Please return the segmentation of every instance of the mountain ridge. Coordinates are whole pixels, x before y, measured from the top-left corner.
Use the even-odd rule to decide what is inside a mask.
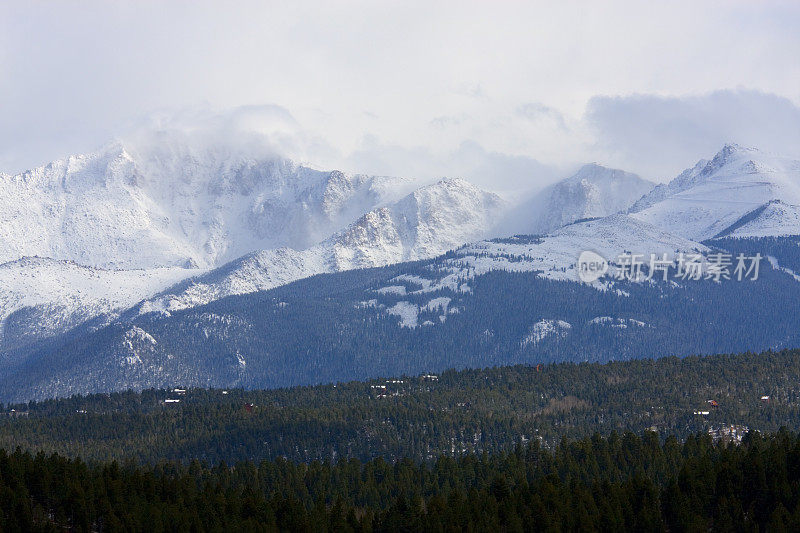
[[[546,187],[514,209],[508,216],[504,227],[509,233],[534,234],[545,234],[578,220],[607,216],[623,211],[653,188],[655,184],[635,174],[591,163],[583,166],[576,172],[570,176]]]
[[[302,369],[273,369],[241,341],[252,334],[252,316],[239,323],[225,304],[263,305],[263,290],[314,288],[315,278],[337,284],[366,275],[361,269],[397,265],[398,274],[372,286],[354,302],[360,318],[391,340],[400,335],[395,328],[424,337],[455,320],[477,285],[484,287],[481,297],[485,308],[501,313],[490,298],[518,299],[513,289],[532,292],[534,287],[555,295],[560,305],[515,327],[513,336],[494,348],[506,350],[509,357],[527,357],[546,349],[549,358],[565,356],[553,342],[577,342],[606,328],[625,329],[639,341],[663,336],[683,351],[687,345],[641,317],[609,314],[598,307],[592,316],[575,321],[576,304],[604,294],[611,306],[622,306],[632,294],[647,303],[665,289],[648,281],[630,286],[613,278],[617,257],[624,253],[644,254],[712,253],[721,237],[767,237],[800,234],[800,211],[793,202],[800,162],[730,145],[708,161],[702,160],[668,184],[657,187],[629,173],[590,164],[538,197],[561,207],[546,213],[528,211],[528,222],[546,220],[558,227],[543,234],[502,238],[508,204],[495,195],[456,178],[448,178],[372,206],[317,243],[305,248],[280,247],[252,250],[215,268],[167,268],[164,275],[148,277],[151,270],[94,270],[76,263],[30,259],[5,264],[0,273],[10,280],[6,293],[0,292],[0,354],[9,338],[16,352],[4,355],[15,371],[31,372],[20,365],[45,365],[37,371],[46,381],[50,367],[76,372],[59,354],[73,353],[88,379],[102,365],[103,382],[111,387],[120,374],[130,386],[159,385],[181,376],[214,381],[216,368],[232,383],[246,378],[260,384],[253,368],[296,378]],[[234,164],[214,185],[216,191],[236,195],[265,183],[280,184],[293,176],[302,182],[286,194],[303,204],[292,213],[315,213],[327,221],[344,206],[359,204],[374,186],[393,182],[349,177],[343,173],[302,170],[294,162],[268,162],[263,167]],[[96,187],[92,180],[107,179],[111,190],[149,174],[129,171],[130,160],[117,161],[111,171],[86,173],[87,182],[73,185],[87,161],[56,165],[64,174],[49,173],[55,187]],[[790,240],[778,247],[761,240],[771,275],[778,275],[787,295],[792,293],[799,269]],[[580,282],[575,262],[582,251],[594,251],[609,261],[609,276],[588,284]],[[200,332],[221,358],[204,360],[202,368],[195,366],[182,345],[202,347],[193,336]],[[784,346],[791,335],[768,329],[757,347]],[[183,329],[174,335],[150,329],[174,314]],[[88,295],[83,287],[97,278],[117,289]],[[336,302],[314,299],[320,310],[301,306],[303,313],[334,312]],[[322,337],[313,350],[330,350],[323,343],[356,342],[342,332],[343,337]],[[619,188],[628,192],[623,202],[607,204],[603,198]],[[322,314],[310,329],[332,327],[337,320]],[[501,287],[486,281],[499,277],[514,285],[523,281],[530,286]],[[263,312],[296,312],[273,301]],[[101,346],[113,359],[101,362],[92,356]],[[470,320],[497,321],[473,308]],[[194,178],[190,173],[175,180],[191,188]],[[256,201],[275,216],[276,202]],[[570,287],[580,299],[565,298],[561,287]],[[422,357],[411,344],[406,355],[415,360]],[[449,354],[439,354],[440,362],[458,363]],[[58,291],[47,291],[58,279],[66,280]],[[671,280],[670,291],[690,288]],[[179,164],[208,168],[188,158]],[[478,353],[464,353],[465,361],[477,361]],[[65,391],[56,384],[46,389],[57,395]],[[488,339],[502,327],[484,328]],[[478,352],[492,360],[503,354]],[[352,308],[335,311],[351,318]],[[692,324],[683,324],[690,341]],[[33,291],[31,283],[40,284],[45,290]],[[290,344],[282,332],[270,332]],[[351,323],[336,327],[364,329]],[[273,172],[276,164],[289,173]],[[106,161],[91,168],[109,168]],[[637,198],[640,187],[650,192]],[[273,375],[270,386],[282,383]],[[725,241],[732,251],[740,245]],[[477,332],[464,330],[471,340]],[[127,170],[115,173],[117,163]],[[331,272],[350,272],[337,278]],[[664,321],[657,313],[650,320]],[[454,350],[462,349],[449,338]]]
[[[634,218],[669,229],[675,233],[691,239],[701,241],[718,235],[748,213],[774,200],[779,200],[785,204],[800,205],[800,162],[787,157],[776,156],[751,148],[747,148],[734,144],[727,144],[710,160],[702,160],[667,184],[661,185],[633,205],[627,212]]]

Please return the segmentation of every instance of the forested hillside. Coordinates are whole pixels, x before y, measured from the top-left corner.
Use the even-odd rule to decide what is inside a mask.
[[[683,444],[671,437],[661,443],[655,433],[596,436],[559,444],[553,451],[545,449],[537,442],[493,455],[468,454],[457,458],[441,457],[429,466],[406,460],[391,464],[380,458],[363,464],[357,460],[300,464],[282,460],[217,465],[161,463],[155,466],[111,463],[92,465],[62,457],[0,451],[0,528],[4,531],[216,531],[750,531],[796,531],[800,526],[800,436],[783,430],[775,435],[747,434],[740,445],[714,444],[709,436],[690,436]]]
[[[470,452],[496,452],[513,448],[516,444],[540,441],[545,448],[555,446],[562,437],[581,438],[594,433],[653,430],[662,436],[674,435],[681,439],[693,433],[711,431],[717,439],[736,440],[749,428],[765,432],[775,431],[782,426],[800,430],[800,350],[778,352],[630,361],[604,364],[570,363],[445,372],[439,375],[407,377],[263,391],[190,389],[178,392],[153,390],[98,395],[7,406],[0,420],[0,448],[50,452],[92,460],[132,459],[153,463],[163,459],[183,461],[198,459],[210,462],[287,458],[294,461],[337,460],[345,458],[429,461],[443,454],[454,456]]]

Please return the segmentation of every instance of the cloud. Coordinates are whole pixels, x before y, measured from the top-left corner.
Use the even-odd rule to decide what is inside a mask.
[[[174,113],[162,112],[146,117],[120,136],[124,143],[135,146],[169,141],[176,141],[192,149],[203,150],[211,148],[254,157],[283,157],[304,161],[337,157],[339,153],[322,139],[315,136],[301,125],[286,108],[276,105],[249,105],[226,110],[215,110],[207,106],[187,108]]]
[[[625,97],[598,96],[591,99],[587,107],[586,121],[596,137],[595,151],[606,156],[607,160],[648,176],[664,179],[672,177],[701,158],[707,158],[716,153],[725,142],[733,142],[791,156],[800,156],[800,108],[786,98],[757,91],[739,90],[723,90],[700,96],[666,97],[651,95],[637,95]]]
[[[528,102],[517,107],[516,112],[517,115],[530,121],[537,124],[541,124],[542,122],[549,123],[563,130],[568,130],[567,122],[564,116],[561,112],[554,108],[538,102]]]
[[[481,187],[498,192],[506,192],[535,189],[553,181],[560,173],[556,167],[544,164],[531,157],[511,155],[487,150],[475,141],[463,141],[456,150],[436,152],[429,147],[417,145],[409,147],[385,143],[374,136],[367,136],[359,149],[344,158],[341,165],[348,169],[377,174],[391,174],[418,178],[424,181],[430,181],[443,177],[459,177],[464,178]]]
[[[223,7],[213,1],[89,0],[78,2],[0,2],[0,170],[14,172],[74,153],[90,151],[161,113],[181,115],[183,109],[249,110],[259,117],[261,104],[275,104],[290,112],[295,124],[284,122],[264,136],[288,155],[326,167],[364,163],[358,170],[422,175],[473,174],[478,180],[521,182],[535,161],[562,168],[593,160],[660,177],[713,152],[723,139],[784,149],[796,137],[790,130],[800,98],[800,32],[800,3],[733,0],[650,2],[635,1],[526,3],[467,0],[458,4],[415,1],[388,3],[347,0],[335,3],[303,0],[279,3],[244,0]],[[776,135],[753,135],[743,124],[750,122],[758,132],[778,123]],[[744,86],[752,91],[717,91]]]
[[[430,121],[430,125],[436,128],[443,129],[454,126],[457,126],[461,124],[465,121],[465,116],[445,115],[435,117]]]

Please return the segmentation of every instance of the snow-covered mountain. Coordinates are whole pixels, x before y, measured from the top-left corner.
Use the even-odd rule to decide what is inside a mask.
[[[119,251],[128,270],[101,269],[58,259],[18,259],[0,266],[0,357],[4,357],[0,383],[9,389],[5,397],[20,399],[117,388],[182,385],[281,386],[323,379],[353,379],[366,374],[416,371],[434,361],[439,369],[466,364],[460,357],[473,357],[471,364],[504,364],[588,354],[601,338],[603,347],[594,358],[790,346],[796,339],[792,306],[800,292],[795,237],[757,241],[707,238],[800,235],[800,163],[731,144],[667,184],[650,190],[650,184],[633,175],[590,165],[522,206],[524,216],[511,220],[505,201],[462,180],[449,179],[400,195],[404,181],[310,170],[277,158],[226,167],[218,175],[209,170],[197,196],[169,192],[170,173],[140,170],[157,163],[124,150],[92,171],[67,171],[61,185],[51,175],[45,183],[69,201],[52,208],[76,232],[68,203],[127,201],[139,190],[160,202],[142,202],[144,234],[128,237],[133,244],[86,255],[108,266]],[[762,253],[764,281],[716,286],[715,281],[655,280],[640,283],[606,277],[580,285],[575,263],[582,252],[591,250],[610,261],[610,275],[620,254],[711,253],[713,249]],[[739,336],[720,332],[721,318],[709,323],[701,313],[676,320],[676,311],[701,305],[706,313],[720,305],[737,316]],[[111,236],[118,230],[110,210],[88,220],[82,231],[98,226],[98,235],[81,235],[82,239]],[[170,213],[161,225],[163,238],[149,251],[137,241],[156,226],[154,213]],[[758,302],[762,320],[756,328],[736,301]],[[393,346],[379,357],[372,357],[375,346],[408,341],[398,357]],[[69,184],[78,176],[99,177],[101,185]],[[297,341],[298,333],[319,326],[321,336]],[[97,315],[102,317],[62,337],[52,337]],[[173,266],[133,270],[137,260]],[[343,270],[388,265],[381,270],[332,274]],[[179,178],[172,188],[181,190],[180,164],[168,158]],[[249,251],[218,267],[233,249]],[[46,219],[47,209],[37,207],[34,224]],[[71,250],[55,237],[50,251]],[[282,285],[317,274],[324,275],[280,289]],[[396,325],[410,333],[396,338],[390,329]],[[437,343],[423,344],[428,335],[439,335]],[[439,350],[439,359],[426,359],[428,352]],[[4,176],[4,185],[23,178]],[[160,176],[154,186],[144,176]],[[225,161],[246,161],[240,154]]]
[[[631,205],[653,189],[655,184],[636,175],[621,170],[608,168],[593,163],[583,166],[576,174],[547,187],[515,208],[506,218],[504,226],[508,233],[515,232],[521,234],[544,234],[578,220],[601,217],[627,210]]]
[[[477,242],[432,260],[397,264],[376,270],[326,274],[265,292],[236,296],[181,312],[126,315],[102,330],[68,338],[32,351],[25,360],[0,367],[0,401],[21,401],[73,394],[134,388],[191,386],[262,388],[349,380],[382,375],[417,374],[451,368],[562,361],[602,361],[659,355],[685,355],[786,347],[798,343],[800,318],[793,311],[800,288],[790,273],[765,262],[759,282],[668,281],[635,282],[604,280],[589,286],[578,283],[573,264],[578,254],[588,247],[610,258],[629,249],[669,253],[677,250],[707,252],[709,248],[621,214],[564,226],[549,236],[504,238]],[[796,253],[787,266],[797,270]],[[796,247],[796,238],[784,244]]]
[[[417,278],[415,282],[421,286],[420,293],[433,292],[446,288],[456,292],[467,290],[470,279],[495,271],[536,273],[542,278],[563,281],[579,281],[576,265],[578,257],[583,251],[591,250],[613,263],[623,253],[664,254],[673,257],[678,253],[707,253],[710,249],[702,244],[667,232],[657,227],[641,222],[623,214],[616,214],[606,217],[567,225],[547,235],[533,238],[523,236],[482,241],[466,245],[456,250],[447,258],[440,261],[432,278]],[[591,283],[596,287],[604,290],[609,287],[607,278]]]
[[[755,149],[728,144],[709,161],[702,160],[666,185],[660,185],[633,205],[629,211],[634,218],[663,228],[671,232],[695,240],[703,240],[717,236],[734,235],[744,236],[789,235],[798,233],[798,207],[800,203],[800,161],[765,153]]]
[[[93,317],[128,308],[157,291],[169,286],[186,277],[190,271],[177,267],[142,270],[107,270],[79,265],[73,262],[34,257],[22,259],[0,265],[0,349],[17,348],[67,330]]]
[[[113,144],[94,154],[72,157],[16,176],[0,175],[0,262],[0,329],[0,352],[55,335],[94,317],[133,317],[155,311],[165,313],[205,304],[224,297],[265,290],[317,274],[431,258],[458,248],[448,261],[447,284],[493,270],[540,272],[546,278],[576,281],[575,262],[581,251],[592,250],[611,260],[623,250],[646,254],[707,249],[699,241],[716,236],[800,235],[800,163],[729,144],[710,161],[702,161],[668,184],[652,188],[652,183],[622,171],[591,164],[511,211],[501,198],[456,178],[415,189],[411,180],[318,171],[274,156],[182,142],[181,138],[155,136],[159,142]],[[501,235],[542,234],[529,242],[524,239],[481,240]]]
[[[331,249],[337,270],[383,265],[395,262],[431,258],[466,243],[491,236],[496,230],[497,223],[507,205],[498,195],[480,189],[462,179],[443,179],[437,183],[417,190],[395,203],[370,211],[327,241],[322,245]]]
[[[286,248],[254,252],[210,272],[179,284],[139,305],[139,313],[172,311],[204,304],[223,297],[269,289],[299,279],[321,273],[379,266],[406,261],[435,257],[468,242],[479,240],[490,235],[506,204],[499,196],[480,189],[461,179],[444,179],[434,184],[423,187],[396,202],[370,211],[344,229],[315,246],[299,251]]]
[[[19,331],[40,331],[29,340],[57,333],[100,314],[121,311],[188,278],[223,280],[219,286],[193,282],[177,285],[184,292],[203,294],[185,301],[209,301],[217,297],[268,288],[313,274],[435,256],[469,241],[488,236],[504,204],[500,198],[455,178],[415,190],[413,180],[315,170],[257,149],[235,150],[225,146],[201,144],[172,133],[155,135],[135,142],[116,142],[95,153],[70,157],[17,175],[0,175],[0,275],[5,283],[0,290],[0,350],[8,349]],[[47,326],[36,325],[48,313]]]
[[[0,175],[0,263],[31,256],[74,261],[84,265],[105,268],[145,268],[179,266],[214,267],[257,249],[283,247],[302,249],[319,242],[369,210],[401,196],[412,186],[408,180],[312,170],[284,159],[272,157],[252,157],[211,146],[200,148],[166,137],[143,148],[115,143],[96,153],[72,157],[14,176]]]

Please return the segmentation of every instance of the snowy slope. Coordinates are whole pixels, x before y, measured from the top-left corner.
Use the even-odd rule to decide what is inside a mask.
[[[709,248],[699,243],[668,232],[658,227],[638,221],[627,215],[618,214],[598,219],[567,225],[544,237],[537,243],[516,244],[513,240],[490,241],[465,247],[462,252],[470,265],[478,272],[485,272],[503,265],[504,270],[524,269],[541,271],[546,278],[577,281],[578,277],[575,268],[578,256],[584,251],[593,251],[612,262],[622,253],[632,253],[645,255],[666,253],[671,256],[678,252],[706,252]],[[518,256],[524,259],[518,263],[526,265],[521,267],[505,258]]]
[[[0,255],[6,282],[0,300],[0,322],[13,314],[15,331],[39,329],[42,335],[60,333],[83,320],[136,304],[174,285],[177,295],[161,296],[140,306],[140,310],[181,308],[227,296],[276,286],[313,274],[435,256],[464,243],[488,236],[504,204],[500,198],[455,178],[415,190],[412,180],[314,170],[256,148],[199,143],[178,133],[156,132],[132,142],[116,142],[95,153],[70,157],[18,175],[0,175]],[[41,324],[45,308],[52,310],[49,325]],[[52,261],[20,260],[26,257],[45,257]],[[11,346],[0,338],[0,352]],[[224,268],[204,275],[222,264]]]
[[[592,250],[612,261],[619,255],[628,252],[647,254],[690,252],[706,253],[710,250],[702,244],[674,235],[626,215],[619,214],[569,225],[541,238],[523,237],[487,240],[463,246],[425,266],[423,274],[401,274],[370,290],[375,299],[358,303],[363,307],[369,307],[398,317],[399,326],[412,329],[431,327],[447,322],[448,316],[459,312],[458,305],[451,305],[455,294],[467,296],[472,292],[471,279],[494,271],[537,272],[542,277],[556,280],[579,281],[575,268],[578,257],[584,250]],[[342,245],[341,238],[355,231],[361,235],[360,224],[354,224],[339,235],[320,246],[304,251],[283,250],[258,252],[175,287],[137,307],[136,314],[159,312],[168,316],[171,311],[197,306],[229,295],[244,294],[273,287],[319,272],[335,271],[344,265],[334,265],[335,248]],[[545,337],[565,331],[570,325],[544,321],[538,331],[535,325],[528,342],[534,344]],[[375,266],[392,258],[363,254],[361,263],[348,263],[346,267]],[[436,191],[426,191],[425,197],[439,197],[445,189],[459,186],[458,182],[439,183]],[[615,290],[615,282],[606,277],[591,284],[600,291]],[[388,207],[391,212],[396,212],[410,203],[408,198]],[[418,256],[410,249],[399,247],[403,254]],[[419,318],[423,315],[435,314],[435,321]],[[494,206],[494,199],[488,195],[489,203]],[[382,231],[393,236],[395,230]],[[541,329],[549,325],[553,331]],[[447,288],[444,297],[440,291]]]
[[[461,247],[452,254],[426,266],[426,274],[400,274],[372,290],[377,298],[360,304],[400,316],[400,325],[404,327],[434,326],[446,322],[448,314],[458,313],[458,307],[448,298],[437,320],[419,323],[419,313],[440,306],[441,294],[469,295],[472,291],[472,279],[493,272],[532,272],[545,279],[580,282],[576,268],[578,258],[583,251],[592,250],[611,262],[609,275],[588,284],[601,291],[614,291],[621,296],[628,295],[616,287],[614,276],[618,255],[631,253],[660,256],[665,253],[673,259],[678,252],[705,254],[711,251],[705,245],[671,234],[621,213],[603,218],[567,225],[549,235],[541,237],[516,237],[483,241]],[[522,347],[536,343],[551,335],[559,335],[572,326],[557,320],[545,319],[533,325],[527,336],[521,340]],[[393,306],[378,302],[388,296]]]
[[[503,226],[506,234],[544,234],[578,220],[601,217],[624,211],[643,196],[652,190],[655,184],[634,174],[593,164],[584,165],[576,174],[546,188],[514,209],[505,219]]]
[[[397,202],[368,212],[346,228],[317,245],[300,251],[290,249],[264,250],[250,254],[201,276],[186,281],[143,303],[138,309],[140,313],[172,311],[200,305],[227,296],[265,290],[314,274],[359,268],[382,266],[397,262],[435,257],[464,243],[477,240],[489,235],[505,204],[497,195],[486,192],[460,179],[444,179],[435,184],[421,188]]]
[[[536,271],[552,279],[576,280],[575,263],[581,251],[592,250],[611,260],[624,251],[645,254],[706,249],[698,241],[719,235],[756,236],[800,234],[800,163],[729,144],[710,161],[702,161],[667,185],[659,186],[642,196],[653,185],[632,174],[588,164],[572,177],[554,185],[509,215],[505,201],[460,179],[447,179],[407,194],[412,185],[408,180],[317,171],[277,157],[188,143],[166,135],[155,142],[127,145],[116,143],[95,154],[73,157],[16,176],[0,175],[0,261],[10,261],[0,267],[0,351],[24,339],[46,337],[102,314],[135,306],[135,313],[166,312],[196,306],[227,296],[268,289],[315,274],[429,258],[460,248],[447,262],[450,277],[425,280],[431,287],[440,282],[468,292],[467,278],[493,270]],[[480,240],[503,234],[548,233],[540,239]],[[633,204],[629,215],[615,214]],[[52,259],[19,259],[34,255]]]
[[[727,231],[723,236],[738,237],[758,237],[779,236],[800,235],[800,206],[787,204],[779,200],[773,200],[761,206],[744,217]]]
[[[323,244],[331,249],[337,270],[389,264],[395,262],[431,258],[468,242],[491,236],[499,218],[507,204],[495,194],[484,191],[461,179],[444,179],[435,184],[421,188],[393,204],[371,211]]]
[[[146,268],[170,266],[214,267],[257,249],[287,247],[302,249],[317,243],[377,206],[401,196],[411,187],[408,180],[316,171],[276,157],[257,158],[211,146],[195,147],[167,137],[140,147],[114,143],[97,153],[72,157],[14,176],[0,176],[0,263],[28,256],[48,257],[102,268]]]
[[[0,272],[0,321],[6,331],[0,338],[0,351],[10,348],[10,328],[56,334],[97,315],[131,306],[182,280],[259,249],[304,249],[316,245],[372,209],[402,197],[413,187],[411,180],[318,171],[250,147],[239,149],[195,142],[175,133],[161,133],[129,143],[114,142],[96,153],[74,156],[16,175],[0,174],[0,263],[5,263]],[[302,274],[276,260],[270,267],[279,283],[295,279]],[[25,257],[40,257],[52,260],[29,260]]]
[[[541,277],[557,280],[579,281],[576,266],[578,258],[583,251],[594,251],[612,263],[610,275],[614,272],[614,263],[621,254],[633,253],[646,255],[667,253],[669,258],[680,252],[705,253],[710,250],[704,245],[667,232],[661,229],[634,219],[628,215],[618,214],[602,218],[568,225],[542,238],[517,238],[489,240],[467,245],[457,250],[454,257],[444,260],[445,269],[432,274],[432,278],[419,278],[413,281],[419,286],[418,293],[434,292],[446,286],[457,292],[469,292],[468,280],[492,271],[527,272],[538,272]],[[608,289],[608,277],[591,283],[599,289]]]
[[[741,225],[759,209],[778,199],[783,207],[774,204],[759,222],[751,222],[750,230],[752,235],[797,234],[796,206],[800,205],[800,162],[736,145],[727,145],[709,161],[701,161],[694,167],[685,171],[667,185],[661,185],[632,206],[630,213],[634,218],[663,228],[669,231],[694,240],[701,240],[724,235]]]
[[[188,270],[176,267],[142,270],[114,271],[80,266],[71,262],[39,258],[26,258],[0,265],[0,347],[6,349],[62,332],[88,319],[99,315],[127,309],[142,299],[186,277]]]

